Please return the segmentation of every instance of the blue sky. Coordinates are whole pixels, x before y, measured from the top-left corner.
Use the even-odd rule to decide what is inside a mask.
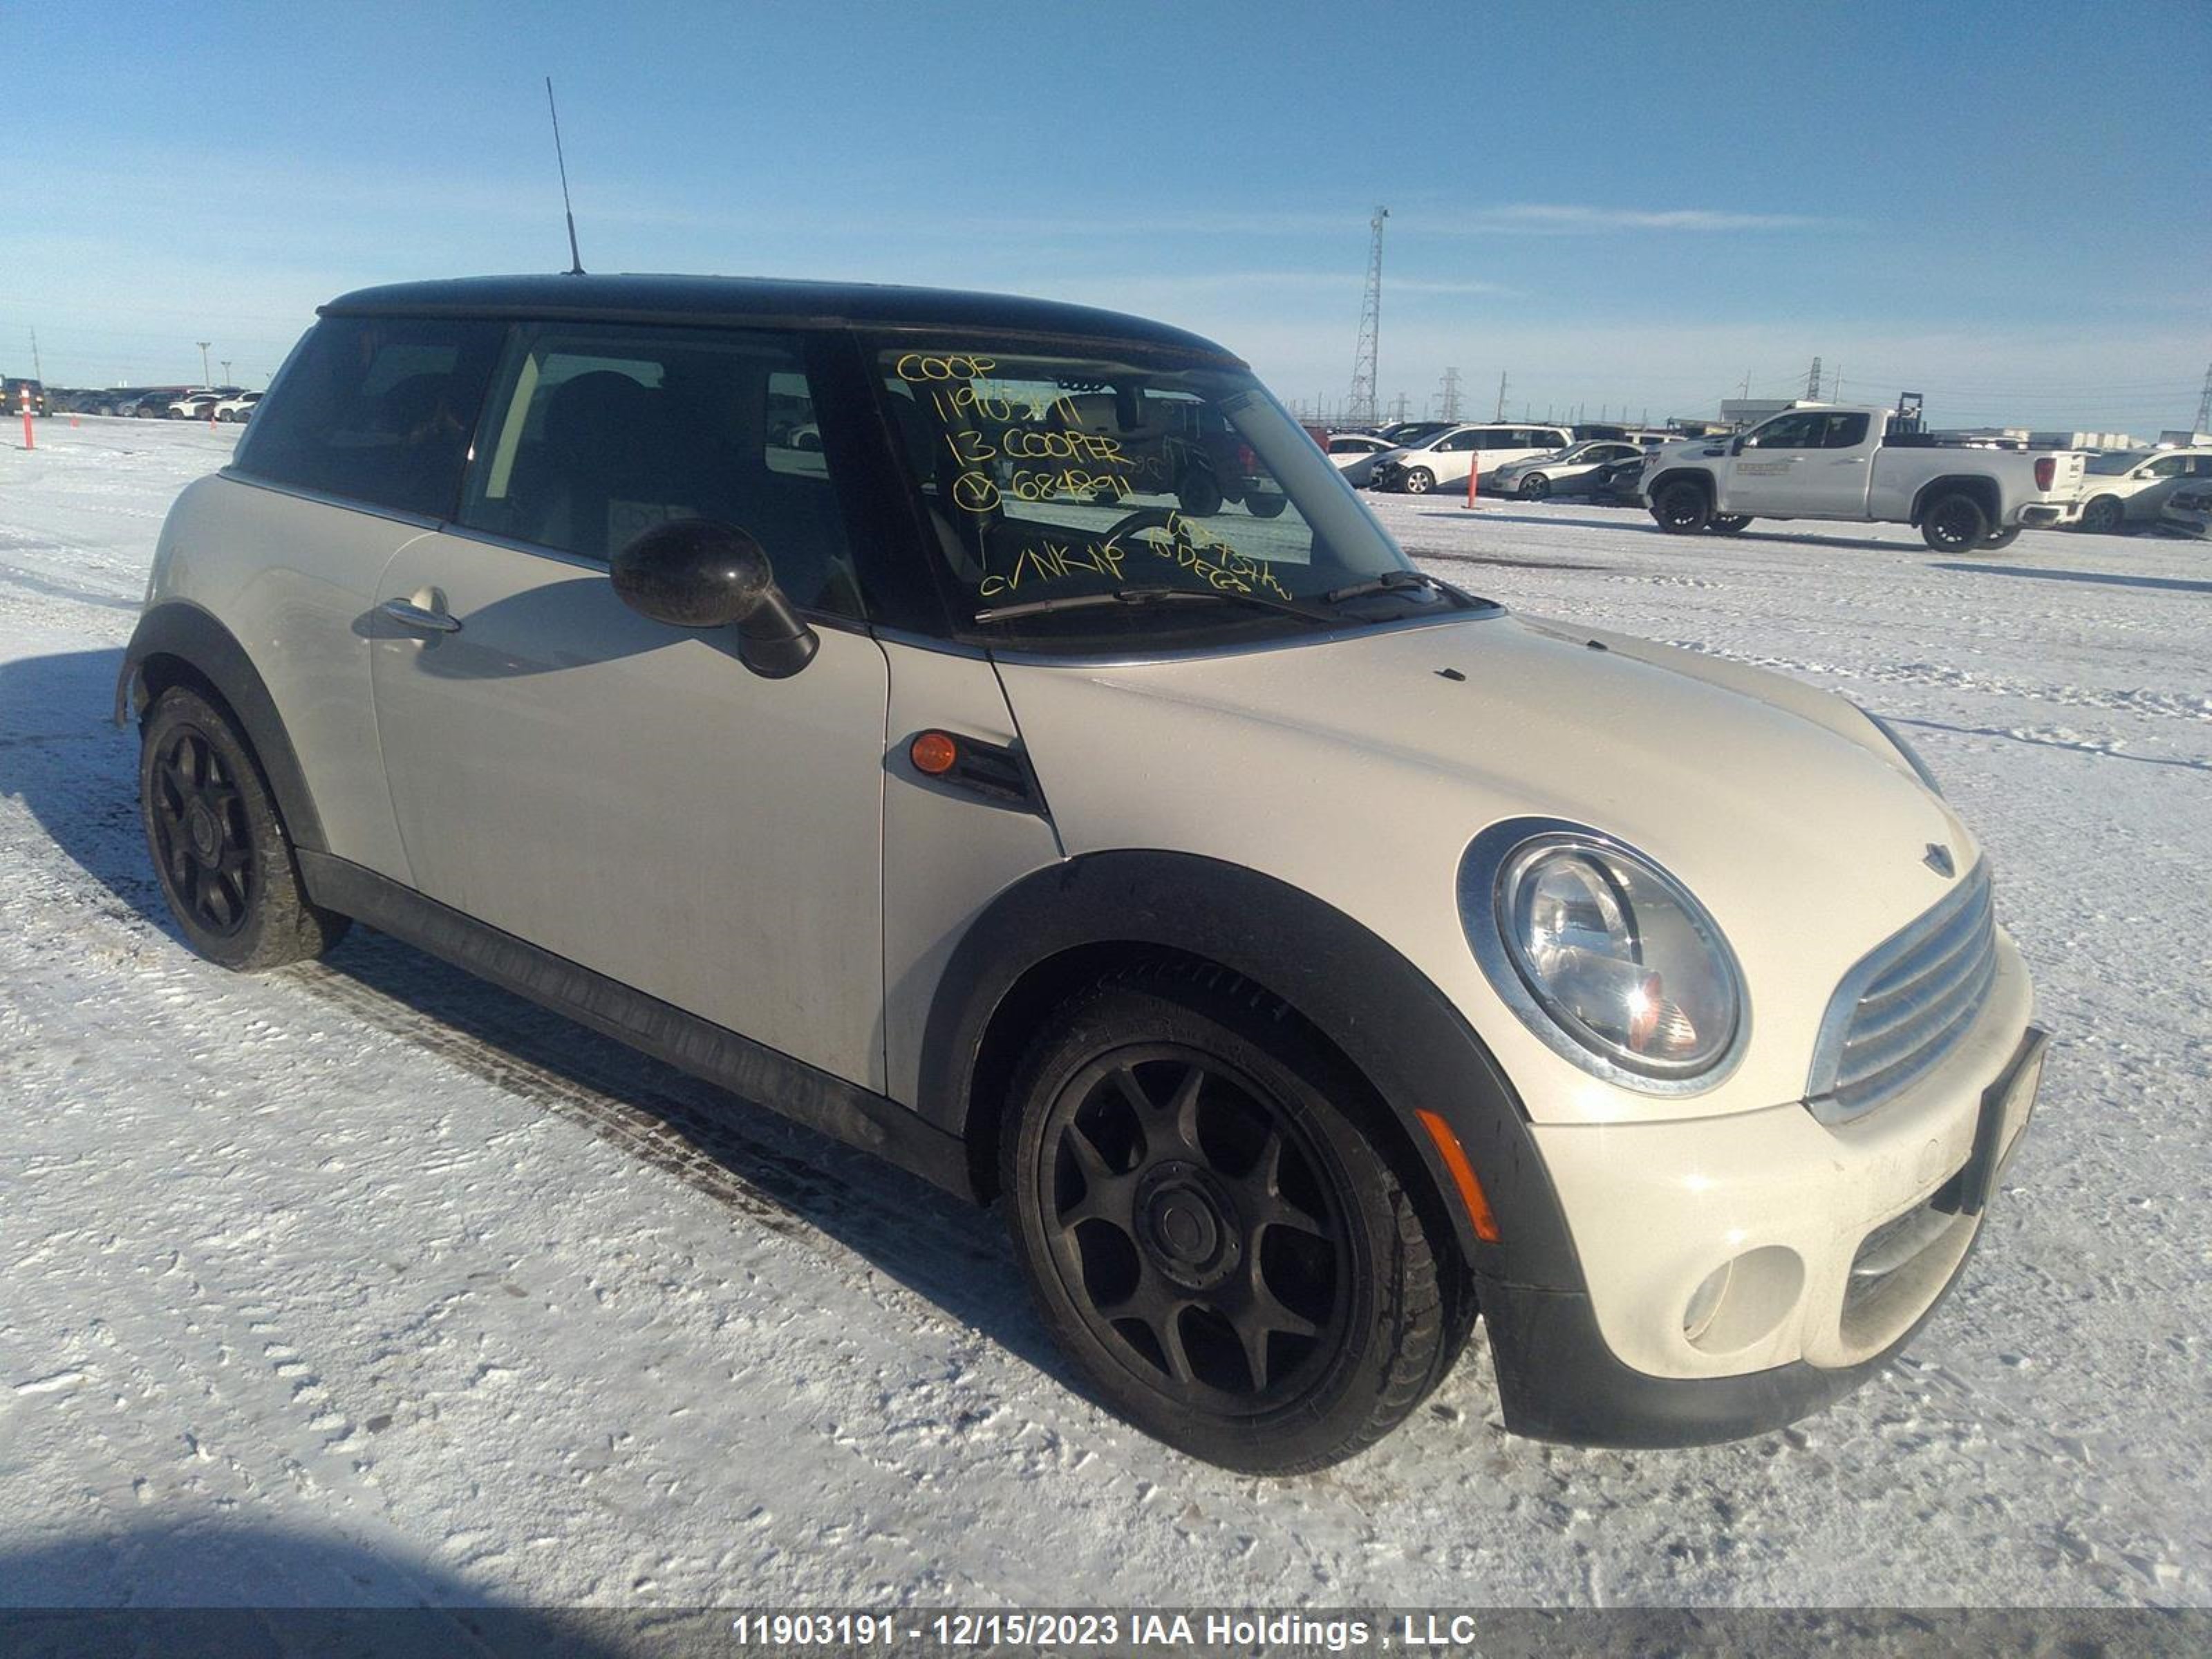
[[[1286,400],[1340,399],[1349,381],[1372,205],[1389,204],[1381,389],[1424,410],[1449,364],[1485,413],[1504,373],[1511,409],[1710,415],[1722,396],[1797,392],[1816,353],[1853,398],[1923,390],[1937,420],[2157,430],[2190,419],[2212,349],[2212,219],[2205,198],[2212,6],[1991,4],[1429,6],[1141,4],[469,5],[117,4],[16,0],[0,7],[0,58],[19,107],[0,173],[0,371],[27,373],[31,328],[53,384],[197,379],[202,337],[250,385],[270,372],[320,300],[366,283],[566,264],[541,76],[556,77],[586,266],[863,278],[1042,293],[1146,313],[1209,333],[1249,358]]]

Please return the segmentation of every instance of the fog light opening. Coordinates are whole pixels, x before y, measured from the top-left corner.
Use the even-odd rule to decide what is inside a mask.
[[[1735,1264],[1731,1261],[1708,1276],[1693,1293],[1685,1310],[1683,1325],[1685,1337],[1694,1345],[1698,1344],[1710,1328],[1733,1275]]]
[[[1798,1308],[1805,1282],[1803,1265],[1797,1254],[1784,1246],[1762,1246],[1734,1257],[1704,1279],[1685,1303],[1682,1322],[1685,1340],[1703,1352],[1717,1355],[1739,1352],[1771,1338]]]

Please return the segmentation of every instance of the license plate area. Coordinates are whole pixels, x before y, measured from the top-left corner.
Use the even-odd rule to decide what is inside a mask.
[[[1964,1215],[1978,1215],[1984,1209],[1996,1182],[2033,1112],[2049,1040],[2047,1032],[2031,1026],[2005,1071],[1983,1094],[1973,1145],[1967,1163],[1932,1202],[1936,1207]]]

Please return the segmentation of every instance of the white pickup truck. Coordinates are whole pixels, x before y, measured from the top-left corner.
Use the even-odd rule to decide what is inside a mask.
[[[1950,553],[2006,546],[2026,527],[2056,527],[2079,515],[2086,459],[2077,452],[2025,453],[1947,441],[1923,431],[1916,412],[1866,406],[1800,404],[1735,437],[1670,444],[1648,458],[1642,490],[1662,528],[1674,533],[1735,532],[1758,518],[1905,523],[1918,526],[1930,549]]]

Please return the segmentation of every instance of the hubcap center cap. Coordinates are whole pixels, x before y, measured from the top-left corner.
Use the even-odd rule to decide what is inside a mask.
[[[213,813],[204,802],[195,800],[190,806],[186,818],[186,829],[194,855],[204,865],[211,865],[216,861],[221,849],[222,832]]]
[[[1155,1167],[1141,1180],[1135,1209],[1141,1244],[1159,1270],[1186,1288],[1203,1290],[1220,1282],[1237,1267],[1243,1253],[1233,1203],[1220,1182],[1195,1164],[1171,1161]]]

